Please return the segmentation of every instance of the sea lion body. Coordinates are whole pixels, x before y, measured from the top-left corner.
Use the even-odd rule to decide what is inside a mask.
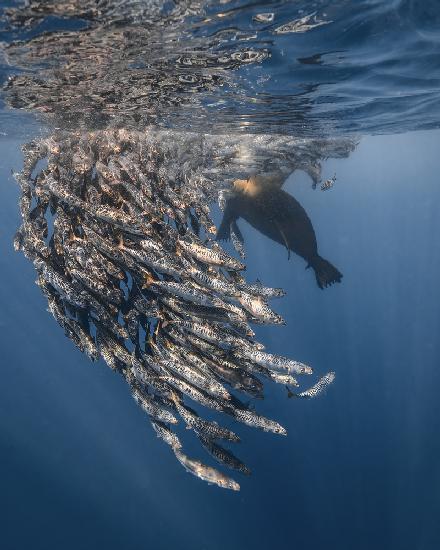
[[[234,185],[234,193],[227,201],[223,219],[216,238],[222,240],[228,239],[230,234],[230,225],[241,217],[261,233],[280,244],[301,257],[315,270],[318,285],[321,289],[335,282],[340,282],[342,274],[328,262],[319,256],[316,235],[311,221],[301,204],[292,196],[280,188],[278,183],[255,176],[246,180],[235,180]]]

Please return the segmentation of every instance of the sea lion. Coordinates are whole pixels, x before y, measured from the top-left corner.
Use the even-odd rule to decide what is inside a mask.
[[[231,223],[237,235],[236,221],[241,217],[263,234],[287,248],[289,256],[291,251],[305,259],[307,263],[307,268],[312,267],[315,273],[317,285],[322,289],[337,282],[341,282],[342,275],[333,265],[318,254],[317,240],[312,223],[305,210],[295,198],[281,189],[280,177],[276,175],[268,175],[264,176],[254,175],[246,180],[236,179],[233,185],[234,189],[226,204],[222,221],[216,236],[217,240],[229,240],[231,231]]]

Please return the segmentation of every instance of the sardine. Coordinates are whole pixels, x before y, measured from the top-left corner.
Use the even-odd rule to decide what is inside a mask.
[[[207,451],[217,462],[230,468],[240,472],[246,475],[250,475],[251,472],[249,468],[241,461],[230,451],[224,448],[209,438],[199,435],[199,439],[203,446]]]
[[[237,491],[241,490],[239,484],[232,479],[217,470],[198,461],[190,458],[177,449],[175,449],[175,456],[188,472],[209,483],[212,483],[220,487]]]
[[[287,431],[285,428],[275,421],[259,415],[249,410],[244,409],[232,408],[232,414],[236,420],[245,424],[251,427],[255,427],[263,430],[264,431],[270,432],[282,435],[287,435]]]
[[[176,434],[169,429],[166,425],[160,422],[155,420],[151,420],[151,423],[158,437],[166,443],[173,449],[181,449],[182,447],[181,443],[179,439]]]
[[[168,410],[160,405],[153,397],[142,392],[137,388],[133,388],[133,398],[149,416],[158,421],[167,424],[176,424],[179,422],[172,413]]]
[[[192,242],[180,239],[177,244],[186,252],[205,264],[224,267],[223,268],[241,271],[245,269],[245,265],[223,251],[220,247],[210,248],[196,242]]]
[[[235,433],[228,429],[220,426],[215,422],[207,421],[192,413],[190,410],[180,403],[179,399],[175,398],[173,400],[176,407],[177,411],[187,425],[187,427],[192,429],[203,436],[213,439],[222,439],[234,442],[239,442],[240,438]]]
[[[234,350],[234,354],[238,356],[254,362],[264,367],[286,370],[290,373],[303,374],[312,374],[313,372],[309,366],[282,356],[271,354],[251,348],[243,348]]]
[[[316,384],[307,390],[298,394],[293,394],[296,396],[302,398],[313,398],[319,395],[334,381],[335,377],[335,372],[329,372],[322,377]]]
[[[286,323],[282,317],[271,310],[265,301],[261,298],[253,295],[242,293],[238,299],[241,305],[250,313],[258,319],[266,323],[276,324],[280,324],[285,325]]]

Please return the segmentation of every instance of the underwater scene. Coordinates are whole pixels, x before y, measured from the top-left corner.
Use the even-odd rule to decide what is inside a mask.
[[[246,0],[0,0],[0,247],[1,283],[0,488],[0,546],[1,550],[116,549],[250,550],[295,548],[299,550],[435,550],[440,548],[440,215],[440,4],[434,0],[337,0],[257,2]]]

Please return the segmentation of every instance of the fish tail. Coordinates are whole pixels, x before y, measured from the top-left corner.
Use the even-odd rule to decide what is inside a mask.
[[[310,262],[307,267],[312,267],[315,273],[317,283],[319,288],[323,289],[335,283],[340,283],[343,277],[342,273],[328,261],[318,255],[308,261]]]

